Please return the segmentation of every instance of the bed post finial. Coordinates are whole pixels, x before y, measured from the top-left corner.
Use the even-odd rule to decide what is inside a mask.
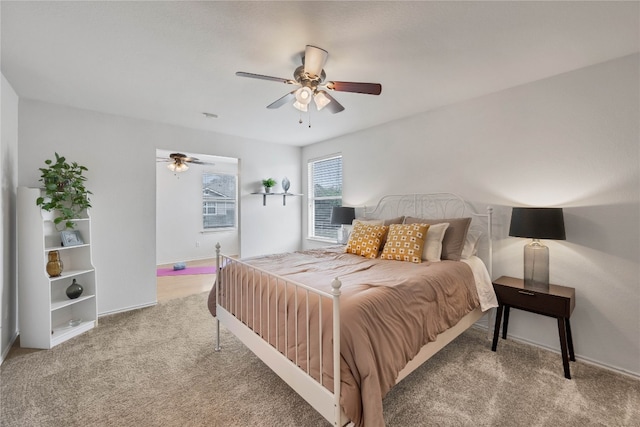
[[[332,295],[337,296],[339,296],[341,293],[340,289],[342,284],[338,277],[336,277],[332,282],[331,284],[332,288]]]

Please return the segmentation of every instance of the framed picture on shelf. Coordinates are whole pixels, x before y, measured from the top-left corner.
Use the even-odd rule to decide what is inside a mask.
[[[79,230],[66,230],[61,232],[61,240],[62,246],[73,246],[85,244],[84,243],[81,236]]]

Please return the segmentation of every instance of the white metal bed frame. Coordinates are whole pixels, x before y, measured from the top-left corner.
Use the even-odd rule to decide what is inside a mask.
[[[334,426],[343,426],[350,422],[340,407],[340,292],[341,283],[338,277],[333,280],[331,293],[324,292],[293,281],[221,254],[219,243],[216,247],[216,339],[215,350],[220,352],[220,322],[327,420]],[[256,286],[262,291],[263,287],[278,289],[284,286],[285,292],[290,286],[295,288],[295,310],[285,311],[285,340],[284,351],[288,352],[287,316],[295,316],[296,326],[299,304],[308,304],[313,299],[331,299],[333,322],[333,393],[322,384],[323,362],[320,356],[320,381],[316,380],[310,373],[309,352],[305,369],[298,366],[298,353],[296,349],[295,363],[279,349],[277,340],[275,347],[262,337],[271,334],[270,321],[265,328],[261,320],[257,326],[254,321],[251,328],[246,320],[250,306],[253,311],[251,318],[256,319],[255,310],[262,310],[262,305],[256,309],[255,299]],[[451,193],[393,195],[383,197],[373,209],[364,208],[364,218],[388,218],[402,216],[413,216],[423,218],[443,218],[472,217],[472,228],[483,230],[484,248],[479,248],[485,255],[479,254],[487,266],[491,278],[492,250],[492,208],[487,208],[487,214],[480,214],[459,196]],[[399,374],[396,383],[400,381],[481,318],[483,314],[479,307],[460,320],[458,324],[438,335],[437,339],[425,345]],[[242,286],[238,295],[238,279],[224,267],[236,263],[253,275],[253,292],[243,294]],[[306,313],[307,336],[307,350],[309,337],[309,309]],[[295,349],[299,348],[297,326],[294,334],[296,342]],[[318,321],[319,334],[322,338],[321,314]],[[487,223],[483,226],[475,223],[484,218]],[[234,304],[235,311],[227,309],[229,303]],[[276,336],[280,333],[276,317]],[[229,292],[236,292],[232,301]],[[322,354],[322,339],[320,338],[320,354]],[[303,294],[303,298],[298,298],[299,291]],[[253,294],[253,301],[248,302]]]

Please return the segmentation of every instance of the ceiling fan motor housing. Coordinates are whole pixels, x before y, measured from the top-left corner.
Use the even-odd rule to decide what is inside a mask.
[[[320,84],[325,80],[326,74],[324,70],[322,70],[319,76],[311,75],[304,71],[304,65],[297,67],[294,73],[294,80],[304,87],[308,87],[315,91]]]

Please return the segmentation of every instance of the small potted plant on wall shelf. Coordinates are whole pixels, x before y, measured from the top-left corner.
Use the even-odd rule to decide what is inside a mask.
[[[41,175],[40,180],[44,185],[44,194],[36,200],[36,204],[46,211],[55,212],[53,221],[57,229],[62,223],[63,229],[73,228],[75,224],[72,219],[81,217],[91,205],[88,195],[92,193],[83,186],[87,178],[83,175],[87,168],[75,162],[69,163],[66,158],[55,153],[55,161],[47,159],[45,163],[47,167],[39,168]]]
[[[276,185],[276,181],[272,178],[262,179],[262,184],[266,193],[270,193],[273,186],[274,187]]]

